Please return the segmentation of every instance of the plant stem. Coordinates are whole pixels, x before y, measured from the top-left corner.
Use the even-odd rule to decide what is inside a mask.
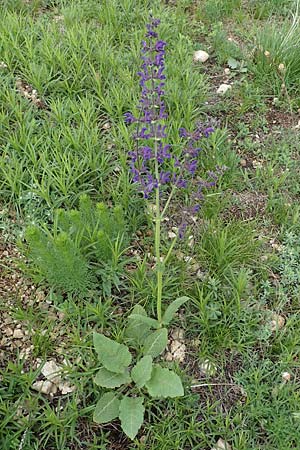
[[[161,223],[160,206],[159,191],[159,188],[156,189],[156,210],[155,233],[155,251],[156,261],[157,283],[157,318],[160,323],[162,319],[162,276],[163,272],[162,269],[162,265],[160,253],[160,233]]]
[[[156,207],[155,230],[155,250],[156,264],[157,286],[157,300],[156,298],[157,318],[161,324],[162,318],[162,290],[163,286],[162,279],[163,271],[162,267],[160,251],[161,237],[161,223],[162,217],[160,211],[160,200],[159,177],[159,170],[157,158],[157,141],[155,141],[155,173],[158,184],[156,191]]]
[[[165,205],[161,215],[161,219],[163,219],[165,214],[167,210],[171,200],[175,192],[176,188],[176,186],[173,186],[168,198]]]

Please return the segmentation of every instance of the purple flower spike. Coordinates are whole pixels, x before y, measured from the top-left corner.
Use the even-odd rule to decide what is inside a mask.
[[[192,205],[189,209],[184,209],[185,213],[194,214],[199,211],[203,196],[202,190],[215,185],[217,176],[220,172],[210,172],[207,180],[195,179],[198,168],[198,159],[201,149],[198,141],[209,136],[215,130],[210,126],[198,123],[192,132],[183,127],[179,128],[179,135],[185,142],[180,152],[174,152],[169,144],[165,142],[167,135],[167,127],[165,122],[168,117],[166,106],[164,102],[165,88],[165,55],[167,43],[163,40],[158,38],[157,28],[161,20],[152,18],[146,27],[146,34],[141,46],[141,57],[142,63],[138,74],[140,80],[141,96],[138,107],[139,116],[135,117],[131,112],[125,112],[124,121],[129,125],[136,123],[136,130],[133,136],[136,143],[136,150],[128,152],[130,160],[129,164],[133,182],[139,186],[140,191],[147,200],[159,190],[159,197],[162,202],[167,201],[168,195],[176,189],[185,189],[190,186],[190,197]],[[179,226],[179,235],[182,239],[187,225],[186,220]]]

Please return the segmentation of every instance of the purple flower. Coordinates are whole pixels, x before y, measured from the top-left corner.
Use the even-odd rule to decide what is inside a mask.
[[[159,177],[160,184],[165,184],[170,182],[171,178],[171,172],[169,171],[163,172],[165,171],[161,171],[160,174],[160,179]]]
[[[185,231],[187,227],[187,223],[185,222],[183,222],[179,227],[178,233],[179,239],[183,239]]]
[[[124,115],[124,119],[127,124],[131,124],[137,121],[137,119],[135,118],[131,112],[126,112]]]
[[[165,141],[167,137],[167,127],[165,123],[168,116],[164,100],[165,90],[165,55],[167,43],[158,38],[157,28],[160,23],[159,19],[151,18],[146,27],[147,29],[145,37],[141,44],[142,62],[138,75],[140,79],[141,95],[138,107],[139,114],[136,118],[130,111],[124,114],[125,122],[129,125],[136,123],[136,131],[134,135],[136,149],[129,152],[131,174],[133,182],[138,184],[140,191],[145,198],[149,198],[158,188],[160,198],[164,201],[172,188],[185,189],[190,186],[190,198],[192,205],[188,212],[192,214],[197,212],[200,208],[199,204],[203,198],[203,189],[215,185],[217,174],[213,172],[209,173],[209,180],[196,180],[199,154],[201,150],[198,141],[209,136],[215,130],[210,126],[198,123],[192,132],[183,127],[179,128],[179,135],[185,142],[180,151],[176,152]],[[179,235],[183,236],[187,224],[185,220],[179,227]]]
[[[164,51],[166,45],[167,45],[165,41],[160,40],[158,41],[157,41],[155,45],[155,49],[157,52],[161,52]]]
[[[153,157],[152,148],[148,146],[143,146],[145,147],[141,147],[142,155],[142,156],[146,161],[151,159]]]
[[[214,132],[214,128],[212,127],[207,127],[204,131],[205,138],[206,137],[210,137],[208,136]]]
[[[188,137],[188,133],[186,129],[184,128],[179,128],[179,136],[182,137],[186,138]]]

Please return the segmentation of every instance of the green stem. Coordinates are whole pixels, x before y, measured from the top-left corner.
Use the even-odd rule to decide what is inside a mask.
[[[161,260],[160,248],[161,242],[161,223],[162,217],[160,211],[160,191],[159,186],[156,189],[156,207],[155,230],[155,250],[156,264],[157,286],[157,300],[156,298],[157,318],[161,324],[162,318],[162,296],[163,282],[162,278],[163,274],[163,268]],[[157,181],[159,180],[159,170],[157,158],[157,141],[155,141],[155,173]]]
[[[165,258],[164,259],[164,264],[165,266],[170,257],[173,249],[177,241],[178,237],[178,234],[173,240],[170,246],[167,254]]]
[[[163,219],[168,207],[173,196],[175,192],[176,188],[176,186],[173,186],[169,196],[167,200],[161,215],[161,219]]]

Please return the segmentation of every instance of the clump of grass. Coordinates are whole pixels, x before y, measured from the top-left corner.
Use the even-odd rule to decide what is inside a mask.
[[[230,17],[240,9],[242,4],[241,0],[229,0],[225,1],[221,0],[206,0],[200,4],[198,8],[197,13],[200,19],[204,20],[208,22],[213,23],[221,20],[225,17]]]
[[[251,223],[240,222],[233,222],[225,225],[212,220],[206,227],[201,234],[201,238],[198,249],[199,257],[212,275],[217,275],[220,277],[226,276],[231,272],[237,271],[240,267],[252,267],[257,265],[257,253],[260,243],[256,236],[256,232]]]
[[[300,68],[299,64],[300,56],[300,28],[299,1],[297,1],[295,11],[293,15],[292,21],[286,19],[278,28],[278,25],[270,21],[266,23],[264,27],[257,32],[256,37],[256,44],[257,48],[252,69],[258,79],[260,79],[272,89],[275,95],[279,95],[282,91],[283,95],[294,93],[299,93],[299,84]]]
[[[286,16],[290,11],[291,7],[295,0],[250,0],[248,6],[251,13],[255,19],[263,20],[273,15],[277,15]]]

